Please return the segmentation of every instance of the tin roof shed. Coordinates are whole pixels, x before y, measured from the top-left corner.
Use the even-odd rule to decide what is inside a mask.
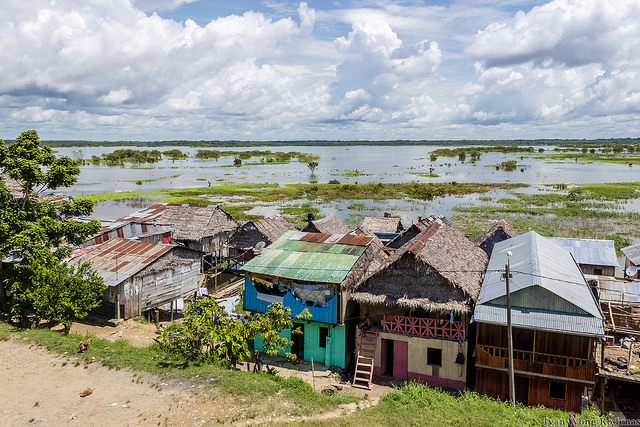
[[[618,262],[613,240],[580,239],[574,238],[547,238],[552,242],[562,247],[570,252],[578,264],[585,264],[599,266],[609,266],[618,267]]]

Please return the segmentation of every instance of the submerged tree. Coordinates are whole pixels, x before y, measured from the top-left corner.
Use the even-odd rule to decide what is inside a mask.
[[[307,165],[310,170],[312,175],[316,174],[315,173],[316,168],[319,166],[319,163],[315,161],[311,161],[307,163]]]
[[[15,262],[7,268],[0,270],[0,283],[10,295],[8,306],[11,315],[17,318],[22,326],[29,327],[36,325],[42,320],[63,323],[67,333],[73,320],[86,316],[89,310],[97,306],[104,287],[102,279],[87,265],[72,266],[63,262],[70,252],[69,245],[80,244],[100,229],[100,222],[81,223],[67,218],[77,215],[89,215],[94,210],[91,201],[82,200],[58,206],[39,197],[43,191],[72,186],[80,172],[77,161],[67,157],[55,157],[50,147],[42,146],[36,130],[21,132],[15,143],[7,144],[0,139],[0,171],[3,175],[0,185],[0,257],[10,255]],[[13,183],[19,191],[10,192],[4,181]]]

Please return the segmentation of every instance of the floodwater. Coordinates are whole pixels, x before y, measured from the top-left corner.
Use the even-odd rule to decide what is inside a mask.
[[[509,182],[530,184],[534,186],[517,191],[530,192],[547,191],[540,185],[562,183],[569,184],[611,182],[636,182],[640,180],[639,168],[621,164],[575,162],[571,160],[555,161],[546,160],[537,153],[483,153],[479,160],[462,162],[456,157],[440,157],[434,162],[429,161],[429,153],[441,146],[365,146],[331,147],[308,146],[214,148],[221,151],[249,151],[253,150],[294,151],[318,155],[318,167],[313,176],[306,164],[294,160],[287,164],[270,164],[246,165],[246,163],[261,162],[260,158],[243,160],[244,165],[235,168],[232,156],[221,157],[217,160],[201,160],[192,158],[199,149],[213,148],[165,147],[70,147],[56,148],[57,154],[87,159],[122,148],[168,150],[176,148],[191,157],[183,160],[163,160],[153,164],[115,166],[91,165],[82,166],[78,183],[64,192],[74,195],[104,192],[145,191],[178,188],[205,187],[209,185],[255,183],[308,183],[314,181],[321,183],[336,179],[342,183],[459,182],[483,182],[490,183]],[[450,215],[457,205],[480,205],[477,194],[463,197],[445,197],[430,201],[397,200],[383,201],[357,201],[365,204],[365,210],[354,210],[347,208],[354,201],[336,202],[329,205],[309,200],[312,206],[319,208],[322,216],[332,212],[341,218],[353,220],[359,216],[380,215],[384,212],[390,212],[412,222],[418,216],[433,214]],[[149,203],[131,200],[102,202],[96,205],[96,217],[112,218],[142,207]],[[258,205],[249,213],[267,216],[278,213],[279,204]],[[508,160],[517,160],[518,166],[515,171],[496,170],[495,165]],[[497,198],[506,196],[506,191],[496,190],[481,196]],[[430,167],[438,177],[420,176],[430,172]],[[554,147],[544,146],[545,153],[552,152]],[[219,199],[215,203],[229,203],[233,201]]]

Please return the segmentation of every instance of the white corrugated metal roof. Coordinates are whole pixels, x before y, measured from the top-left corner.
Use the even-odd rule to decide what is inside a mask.
[[[570,252],[573,256],[578,264],[585,264],[599,266],[619,266],[614,245],[614,241],[610,240],[583,239],[567,238],[549,238],[547,239],[557,244]]]
[[[479,298],[478,305],[490,303],[506,294],[505,281],[502,276],[507,262],[507,252],[511,251],[513,255],[509,258],[512,275],[510,282],[510,290],[512,294],[527,287],[540,286],[587,313],[599,319],[604,317],[582,273],[569,252],[536,233],[532,231],[496,244],[493,250],[481,289]],[[536,323],[536,318],[531,318],[530,327],[544,326]],[[530,307],[534,309],[545,309],[545,307]]]
[[[640,244],[636,244],[621,249],[621,250],[626,257],[635,265],[640,265]]]
[[[552,332],[596,336],[604,336],[603,320],[591,316],[585,315],[570,314],[540,310],[525,309],[515,306],[512,310],[512,326],[517,327],[531,328],[534,324],[538,330],[544,330]],[[500,325],[506,325],[506,307],[493,305],[477,305],[474,314],[474,321],[479,322]]]

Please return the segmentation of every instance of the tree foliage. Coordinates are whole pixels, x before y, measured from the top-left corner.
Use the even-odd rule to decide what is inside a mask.
[[[184,313],[184,322],[171,325],[159,334],[159,341],[161,346],[171,352],[178,354],[188,360],[204,362],[219,362],[228,366],[234,366],[238,363],[244,361],[249,355],[246,326],[233,319],[229,319],[225,308],[217,304],[213,298],[199,298],[187,306]]]
[[[302,333],[299,328],[294,328],[290,308],[286,308],[280,303],[275,303],[269,306],[269,312],[252,314],[242,323],[230,318],[224,308],[216,303],[213,298],[199,298],[186,307],[184,322],[171,325],[163,331],[158,333],[160,346],[168,351],[178,355],[187,360],[212,363],[216,362],[231,367],[246,360],[250,355],[248,341],[260,335],[263,345],[263,350],[257,353],[256,365],[260,367],[265,355],[276,356],[282,352],[289,360],[295,360],[296,356],[288,352],[292,344],[291,339],[281,336],[283,331],[290,329],[292,334]],[[295,318],[307,321],[311,316],[307,308]]]
[[[246,322],[250,337],[255,338],[259,334],[262,341],[262,351],[257,351],[257,365],[259,366],[267,355],[274,357],[284,352],[285,357],[292,361],[296,360],[297,356],[289,351],[293,344],[292,340],[282,336],[284,330],[290,329],[292,334],[301,334],[302,332],[299,327],[294,328],[291,309],[288,307],[284,307],[282,303],[274,303],[269,306],[269,311],[266,313],[256,313],[252,315],[250,322]],[[299,320],[309,320],[312,316],[306,308],[302,312],[294,317]]]
[[[76,180],[79,173],[78,161],[67,157],[56,157],[49,147],[41,145],[36,130],[21,132],[15,143],[7,144],[0,140],[0,173],[15,180],[20,189],[20,195],[11,194],[4,182],[0,181],[0,255],[4,257],[10,254],[15,261],[10,267],[0,270],[0,276],[4,289],[10,291],[9,309],[12,315],[17,317],[23,326],[34,326],[41,320],[63,323],[67,331],[74,319],[86,316],[88,311],[99,304],[98,298],[104,288],[102,280],[87,266],[83,265],[75,267],[64,263],[63,259],[69,255],[70,247],[60,245],[64,242],[72,245],[81,243],[100,229],[100,222],[82,223],[65,218],[75,215],[89,215],[93,210],[93,204],[85,199],[58,206],[47,200],[41,200],[39,196],[42,191],[71,186]]]

